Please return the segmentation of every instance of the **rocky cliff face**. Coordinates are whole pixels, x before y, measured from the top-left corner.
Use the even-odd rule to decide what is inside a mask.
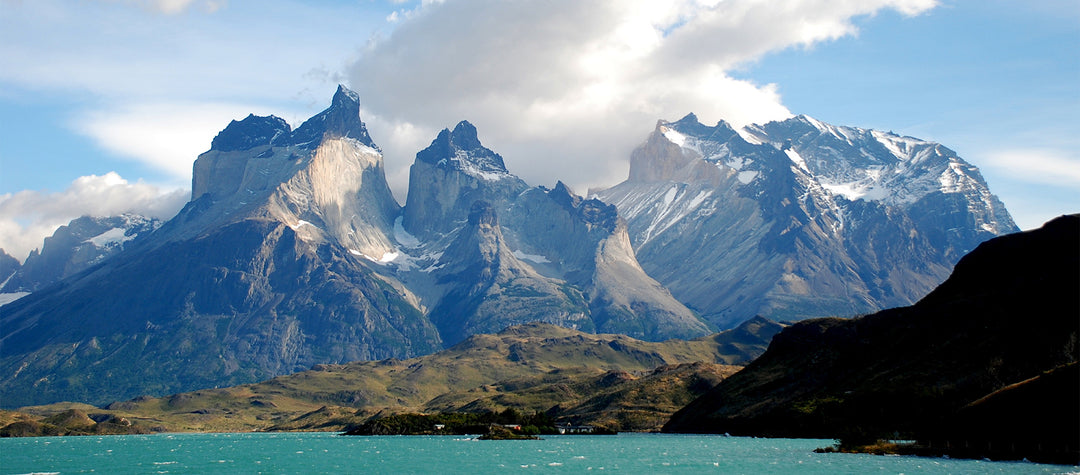
[[[631,241],[645,270],[667,287],[679,299],[718,327],[729,327],[755,315],[792,319],[834,315],[848,316],[914,302],[943,280],[959,257],[986,239],[1017,230],[1003,205],[990,192],[976,169],[939,144],[872,130],[831,126],[805,116],[737,130],[722,122],[713,127],[703,126],[692,114],[676,122],[660,121],[648,140],[632,154],[629,180],[596,195],[617,207],[628,223]]]
[[[19,260],[0,249],[0,277],[3,277],[5,283],[11,277],[23,266]],[[0,285],[0,289],[4,286]]]
[[[309,242],[334,242],[359,255],[380,259],[395,248],[391,239],[394,220],[401,211],[385,179],[381,153],[372,141],[359,117],[359,97],[342,87],[335,94],[330,108],[310,119],[293,132],[283,120],[273,117],[249,117],[241,121],[234,121],[215,138],[211,150],[201,155],[193,167],[192,203],[204,201],[210,204],[196,206],[197,212],[184,212],[184,225],[170,227],[182,237],[189,237],[192,232],[251,217],[275,220],[289,225]]]
[[[631,246],[625,221],[619,218],[614,207],[593,199],[583,199],[559,181],[551,191],[537,188],[523,194],[510,210],[521,240],[541,256],[557,256],[558,264],[555,274],[581,289],[589,299],[590,314],[598,330],[607,333],[620,333],[646,339],[689,338],[703,334],[708,328],[696,315],[672,297],[669,291],[645,273],[641,267]]]
[[[578,196],[560,182],[552,189],[529,186],[506,170],[499,155],[480,144],[475,127],[464,121],[451,130],[445,130],[418,156],[411,170],[409,197],[404,210],[403,232],[417,241],[416,247],[403,249],[402,279],[421,296],[441,328],[462,328],[481,314],[494,312],[502,316],[484,316],[492,322],[472,330],[454,333],[451,342],[478,331],[491,331],[508,322],[543,321],[591,331],[621,333],[649,340],[699,336],[709,332],[707,326],[641,269],[629,244],[626,227],[612,206]],[[482,213],[468,216],[465,210]],[[476,249],[486,250],[478,256]]]
[[[21,269],[22,265],[20,261],[7,253],[0,249],[0,280],[0,297],[0,306],[1,306],[16,300],[28,294],[30,292],[21,291],[9,292],[3,290],[11,279]]]
[[[466,226],[459,231],[440,259],[440,267],[433,272],[438,284],[446,287],[446,293],[432,309],[430,316],[447,343],[455,343],[472,334],[497,332],[511,325],[537,321],[591,332],[595,330],[580,290],[567,285],[561,281],[544,277],[513,255],[503,237],[494,207],[486,201],[476,201],[471,208]]]
[[[478,138],[476,128],[466,121],[461,121],[452,131],[444,129],[428,147],[418,153],[410,171],[409,189],[403,216],[403,228],[417,237],[427,240],[446,235],[465,222],[472,204],[477,201],[486,201],[499,209],[529,187],[524,181],[506,170],[501,156],[482,145]]]
[[[148,393],[161,394],[205,387],[256,381],[309,368],[312,364],[427,354],[442,347],[438,332],[418,307],[418,300],[391,276],[379,273],[378,259],[393,249],[393,222],[400,209],[386,186],[380,155],[364,131],[355,94],[340,88],[331,107],[292,132],[281,119],[252,117],[233,123],[214,140],[214,148],[200,156],[194,167],[192,202],[150,236],[136,241],[113,259],[4,307],[0,353],[0,382],[5,406],[62,400],[102,402]]]

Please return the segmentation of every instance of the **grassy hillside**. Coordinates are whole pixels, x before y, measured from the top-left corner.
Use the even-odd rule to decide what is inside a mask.
[[[84,405],[61,404],[22,408],[20,412],[41,418],[75,407],[94,418],[123,417],[137,427],[172,431],[335,430],[358,424],[375,415],[400,412],[471,411],[501,410],[510,407],[526,412],[554,410],[553,415],[581,422],[608,421],[613,427],[624,430],[656,430],[670,414],[761,353],[780,326],[759,318],[735,330],[691,340],[646,342],[620,335],[594,335],[545,324],[529,324],[511,327],[495,335],[475,335],[440,353],[404,360],[394,359],[334,365],[317,365],[310,370],[257,383],[217,389],[208,389],[160,397],[141,397],[100,408]]]

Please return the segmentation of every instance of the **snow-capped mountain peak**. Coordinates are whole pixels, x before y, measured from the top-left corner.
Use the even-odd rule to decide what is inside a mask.
[[[961,159],[954,151],[934,142],[869,129],[832,125],[804,115],[735,130],[723,122],[708,128],[692,114],[674,122],[660,120],[651,136],[631,154],[629,180],[596,194],[601,199],[616,206],[629,225],[629,233],[642,266],[679,298],[723,328],[758,314],[779,318],[857,313],[864,310],[911,303],[943,279],[954,261],[983,240],[1017,230],[1002,203],[992,195],[977,168]]]
[[[340,138],[349,138],[357,140],[362,144],[375,150],[380,151],[379,147],[373,141],[360,117],[360,99],[358,94],[340,84],[331,101],[331,106],[317,115],[310,118],[294,131],[292,138],[292,143],[298,145],[309,144],[316,147],[325,136]]]
[[[676,122],[670,123],[661,121],[658,128],[668,140],[683,149],[684,153],[741,171],[758,169],[748,164],[765,151],[752,152],[744,146],[765,145],[783,151],[796,171],[815,184],[809,188],[821,190],[829,195],[825,200],[874,201],[893,206],[910,205],[933,193],[966,193],[992,208],[999,207],[990,195],[981,191],[986,188],[978,169],[958,157],[955,152],[937,143],[893,133],[855,127],[831,125],[806,115],[760,125],[752,124],[735,131],[721,122],[716,128],[703,127],[692,114]],[[739,181],[747,185],[752,179],[750,173],[741,173]],[[1006,219],[997,231],[1011,228],[1011,219]],[[731,149],[736,144],[744,147],[742,152],[733,154]],[[718,129],[730,129],[733,134],[719,133]]]
[[[453,130],[443,129],[427,148],[417,154],[417,160],[433,164],[440,167],[445,167],[462,171],[474,177],[486,180],[498,180],[514,177],[507,170],[501,156],[482,145],[477,135],[477,128],[467,121],[460,121]]]

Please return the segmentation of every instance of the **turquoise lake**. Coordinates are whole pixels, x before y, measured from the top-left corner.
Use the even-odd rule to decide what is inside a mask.
[[[345,437],[330,433],[223,433],[219,434],[166,434],[127,436],[48,437],[0,439],[0,473],[226,473],[237,474],[260,473],[577,473],[595,471],[633,473],[893,473],[914,474],[925,473],[982,474],[1067,473],[1080,471],[1077,467],[1011,462],[995,462],[953,459],[812,453],[813,448],[831,445],[830,440],[770,439],[692,435],[622,434],[615,436],[548,436],[538,441],[479,441],[460,436],[409,436]]]

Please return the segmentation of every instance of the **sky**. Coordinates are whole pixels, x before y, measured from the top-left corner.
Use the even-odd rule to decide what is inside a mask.
[[[327,106],[339,82],[361,94],[363,119],[383,153],[388,178],[399,201],[404,202],[410,163],[441,129],[466,119],[477,126],[482,143],[504,156],[508,169],[531,184],[551,186],[560,179],[580,194],[626,179],[630,151],[644,141],[659,119],[676,120],[693,111],[707,125],[723,120],[738,126],[804,114],[832,124],[878,129],[940,142],[977,167],[1022,229],[1033,229],[1056,215],[1080,212],[1080,2],[1074,0],[523,0],[0,0],[0,248],[21,260],[59,226],[78,216],[136,212],[168,219],[189,199],[191,164],[228,122],[250,114],[277,115],[295,127]]]

